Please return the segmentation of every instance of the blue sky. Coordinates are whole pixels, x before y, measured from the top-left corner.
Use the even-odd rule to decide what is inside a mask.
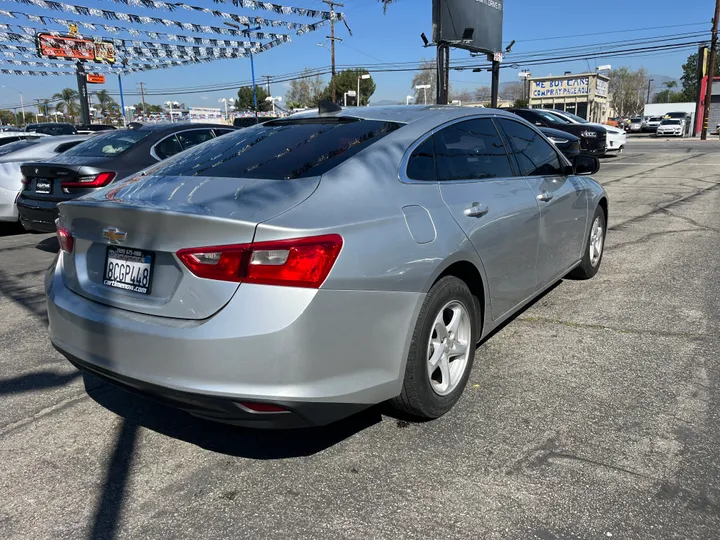
[[[706,31],[708,38],[714,0],[688,0],[681,4],[674,0],[606,0],[602,2],[538,2],[534,0],[505,0],[504,41],[517,40],[512,52],[505,60],[510,65],[513,57],[524,53],[610,42],[621,44],[634,40],[642,41],[641,46],[646,46],[659,36]],[[383,62],[415,62],[433,55],[434,49],[423,49],[419,33],[431,34],[431,0],[402,0],[390,6],[385,16],[377,0],[344,0],[344,12],[353,34],[352,38],[342,24],[337,25],[337,35],[344,40],[337,48],[337,65],[377,64]],[[141,80],[150,92],[223,83],[230,84],[250,79],[250,63],[246,58],[127,75],[122,79],[125,92],[134,91]],[[292,37],[292,42],[255,56],[255,75],[279,76],[307,68],[320,68],[330,65],[330,53],[316,44],[325,42],[330,30],[328,26],[315,32]],[[567,71],[579,72],[607,63],[613,66],[644,67],[652,74],[680,77],[682,64],[693,49],[681,51],[592,60],[571,60],[560,64],[531,66],[532,75],[558,74]],[[65,87],[76,87],[75,76],[39,77],[0,75],[0,85],[7,85],[23,92],[26,104],[37,98],[47,97]],[[169,12],[119,4],[109,0],[65,0],[66,3],[203,24],[221,25],[223,20],[183,10]],[[412,72],[377,73],[372,74],[378,87],[372,100],[403,100],[411,91]],[[169,93],[147,98],[149,103],[160,103],[169,99],[180,101],[188,105],[220,107],[219,98],[236,96],[233,90],[189,94]],[[490,73],[451,72],[451,83],[454,90],[490,85]],[[230,3],[218,4],[210,0],[185,0],[187,4],[204,6],[242,14],[278,18],[274,13],[239,10]],[[39,14],[41,10],[10,0],[0,0],[0,9]],[[320,0],[274,0],[275,3],[318,9],[327,8]],[[0,106],[19,104],[17,91],[0,87]],[[518,70],[504,68],[501,81],[516,81]],[[94,85],[91,89],[105,88],[112,92],[118,92],[117,78],[112,77],[105,86]],[[272,87],[272,95],[284,95],[287,86],[279,82]],[[145,29],[191,35],[187,31],[149,26]],[[52,16],[69,19],[91,20],[65,13],[53,12]],[[469,59],[468,52],[452,51],[452,60]],[[30,23],[0,17],[0,22],[23,24]],[[126,96],[126,104],[139,102],[139,96]],[[107,24],[123,25],[122,21],[107,21]],[[62,30],[59,26],[49,25],[47,29]],[[309,19],[291,19],[303,22],[313,22]],[[639,46],[628,42],[628,48]],[[133,38],[126,34],[117,37]],[[668,28],[643,29],[663,26]]]

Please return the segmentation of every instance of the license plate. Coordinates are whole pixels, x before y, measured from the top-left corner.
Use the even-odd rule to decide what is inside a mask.
[[[143,294],[150,294],[153,266],[153,254],[139,250],[110,246],[107,249],[104,277],[104,285]]]
[[[47,194],[49,194],[51,190],[51,182],[49,181],[41,180],[37,180],[36,183],[36,193]]]

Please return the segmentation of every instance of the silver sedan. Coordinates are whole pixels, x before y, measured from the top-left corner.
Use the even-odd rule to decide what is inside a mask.
[[[61,254],[46,278],[50,336],[54,345],[77,367],[205,418],[260,427],[323,425],[385,400],[417,418],[433,419],[449,411],[461,396],[471,370],[477,342],[564,276],[592,278],[601,265],[609,202],[603,188],[586,175],[598,171],[597,159],[579,155],[572,164],[533,126],[515,115],[496,110],[433,106],[342,109],[330,107],[266,123],[210,141],[86,197],[61,204],[58,225]]]
[[[23,187],[20,167],[24,162],[41,160],[53,157],[69,149],[87,139],[86,135],[70,135],[68,136],[45,136],[13,142],[0,146],[0,221],[18,222],[18,213],[16,205],[16,200]]]

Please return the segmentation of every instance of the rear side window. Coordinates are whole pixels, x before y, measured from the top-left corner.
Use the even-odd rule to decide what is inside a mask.
[[[21,150],[37,143],[37,139],[32,140],[20,140],[6,144],[0,147],[0,156],[3,156],[19,150]]]
[[[209,141],[215,137],[211,129],[197,129],[177,133],[178,139],[182,145],[183,149],[188,149],[199,144]]]
[[[408,161],[406,175],[409,179],[427,181],[435,181],[437,178],[435,166],[435,157],[433,137],[428,138],[413,151]]]
[[[67,155],[71,155],[87,157],[113,157],[131,148],[147,137],[152,131],[126,130],[117,130],[94,136],[64,153]]]
[[[163,160],[176,154],[182,151],[183,149],[175,134],[173,134],[155,145],[154,150],[157,157]]]
[[[156,170],[155,174],[174,176],[202,176],[275,179],[293,179],[321,175],[332,169],[391,132],[401,127],[399,123],[341,118],[314,118],[310,119],[283,120],[245,129],[214,139],[206,144],[183,153]]]
[[[513,176],[510,162],[503,143],[491,119],[476,119],[458,123],[445,128],[433,135],[437,167],[437,176],[439,180],[453,180],[486,179],[509,177]]]
[[[80,140],[77,140],[79,141],[72,141],[61,144],[57,146],[54,150],[55,153],[62,153],[76,146],[82,142],[84,141]]]
[[[515,121],[499,118],[499,122],[506,134],[512,147],[515,156],[520,167],[520,171],[523,176],[563,175],[563,171],[559,157],[554,148],[532,129]]]
[[[0,146],[6,145],[12,143],[17,142],[23,139],[24,139],[24,137],[18,136],[14,136],[12,137],[6,137],[0,138]]]

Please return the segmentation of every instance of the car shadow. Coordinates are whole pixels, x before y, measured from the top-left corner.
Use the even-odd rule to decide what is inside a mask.
[[[313,455],[337,444],[363,430],[380,422],[382,418],[379,407],[373,407],[345,419],[326,426],[291,430],[266,430],[246,428],[219,423],[194,417],[183,411],[153,401],[142,396],[133,394],[110,384],[98,385],[96,377],[83,373],[87,394],[100,405],[123,418],[126,425],[146,428],[169,437],[193,444],[207,450],[231,456],[262,460],[280,459]]]
[[[52,236],[54,237],[47,238],[43,240],[36,245],[36,249],[46,252],[51,253],[57,253],[60,248],[58,240],[56,236]]]
[[[0,237],[20,235],[26,233],[25,229],[20,224],[19,222],[15,223],[7,222],[0,222]]]

